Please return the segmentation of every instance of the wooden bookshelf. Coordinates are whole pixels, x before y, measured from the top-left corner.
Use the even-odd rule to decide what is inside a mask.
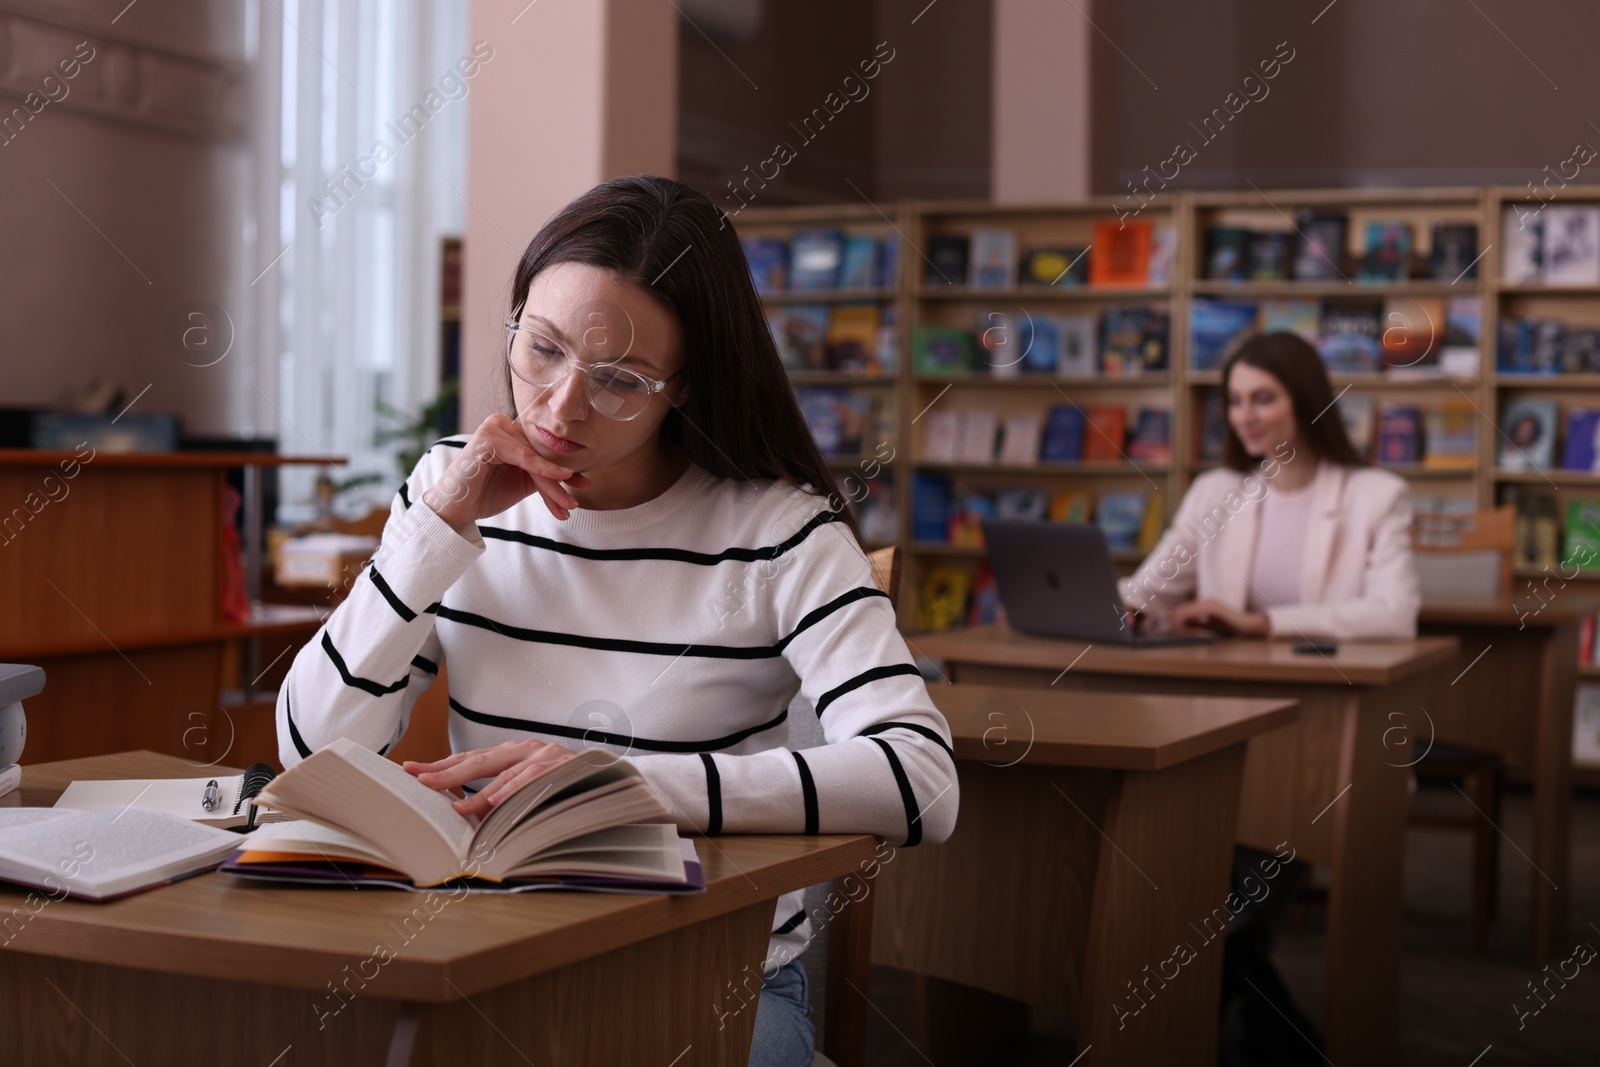
[[[775,237],[789,242],[799,230],[837,229],[848,236],[871,235],[877,243],[900,238],[895,275],[887,284],[862,287],[782,290],[761,293],[770,317],[800,305],[874,304],[881,318],[893,316],[897,335],[892,346],[892,365],[884,366],[880,352],[864,371],[790,366],[789,380],[796,389],[844,389],[852,396],[869,397],[876,415],[863,430],[860,454],[824,454],[839,484],[852,477],[858,482],[875,469],[882,472],[869,482],[869,492],[891,493],[889,536],[881,541],[865,528],[867,550],[905,542],[910,479],[904,461],[908,369],[907,314],[908,279],[918,253],[900,237],[908,228],[912,208],[907,204],[874,206],[864,203],[745,209],[739,213],[735,223],[741,238]],[[861,519],[861,509],[853,501],[850,506]],[[907,595],[907,583],[901,583],[901,600]]]

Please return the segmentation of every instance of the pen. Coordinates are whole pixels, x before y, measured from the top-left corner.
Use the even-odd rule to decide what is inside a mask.
[[[210,811],[220,806],[222,797],[216,779],[214,779],[209,781],[205,788],[202,799],[202,805],[205,810]]]

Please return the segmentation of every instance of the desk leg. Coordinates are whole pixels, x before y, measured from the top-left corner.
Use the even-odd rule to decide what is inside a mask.
[[[1414,712],[1423,693],[1417,683],[1411,682],[1385,688],[1352,691],[1340,746],[1339,777],[1350,786],[1318,819],[1332,820],[1331,880],[1328,909],[1325,1031],[1327,1059],[1335,1063],[1382,1067],[1398,1064],[1404,843],[1406,827],[1406,771],[1386,762],[1383,735],[1389,711]]]
[[[1566,889],[1570,880],[1570,811],[1572,788],[1572,722],[1577,666],[1578,627],[1571,624],[1552,628],[1542,646],[1535,749],[1533,753],[1533,849],[1531,937],[1531,967],[1540,968],[1555,951],[1571,947],[1564,945],[1570,896]]]

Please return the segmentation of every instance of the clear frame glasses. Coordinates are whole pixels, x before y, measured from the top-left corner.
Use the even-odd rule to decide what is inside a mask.
[[[664,391],[668,383],[684,372],[682,368],[659,380],[621,366],[614,362],[586,364],[573,359],[555,342],[537,329],[514,319],[505,321],[507,334],[506,349],[509,368],[516,377],[533,387],[543,389],[558,385],[574,367],[585,376],[586,395],[591,406],[600,414],[619,421],[628,421],[641,415],[654,395]]]

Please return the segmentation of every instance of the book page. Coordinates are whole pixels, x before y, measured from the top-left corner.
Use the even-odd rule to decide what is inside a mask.
[[[475,828],[472,821],[455,810],[452,805],[455,798],[449,794],[426,786],[396,763],[346,738],[341,738],[328,747],[364,774],[419,813],[460,858],[466,859]]]
[[[70,812],[53,808],[35,807],[2,807],[0,811],[0,832],[12,828],[69,816]]]

